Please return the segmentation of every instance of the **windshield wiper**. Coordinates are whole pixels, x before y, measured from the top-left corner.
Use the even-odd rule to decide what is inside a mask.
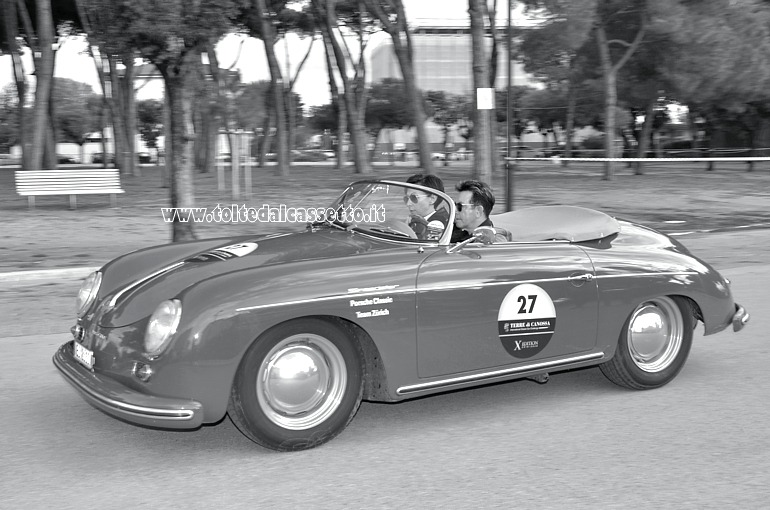
[[[328,220],[323,220],[310,223],[307,225],[311,228],[315,228],[321,226],[327,226],[335,228],[341,230],[348,230],[349,225],[338,221],[339,220],[330,220],[326,219]]]

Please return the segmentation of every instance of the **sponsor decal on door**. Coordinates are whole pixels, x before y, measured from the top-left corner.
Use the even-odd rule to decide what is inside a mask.
[[[546,347],[554,333],[556,322],[555,308],[552,300],[545,290],[535,284],[520,284],[510,290],[501,304],[498,316],[498,331],[501,342],[506,351],[514,357],[522,359],[529,358],[539,353]]]

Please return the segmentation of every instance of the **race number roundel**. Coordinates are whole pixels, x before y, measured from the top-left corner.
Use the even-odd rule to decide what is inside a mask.
[[[521,284],[510,290],[501,304],[498,316],[498,330],[500,339],[507,352],[517,358],[529,358],[542,351],[550,340],[555,329],[556,317],[554,304],[550,297],[541,287],[531,284]]]

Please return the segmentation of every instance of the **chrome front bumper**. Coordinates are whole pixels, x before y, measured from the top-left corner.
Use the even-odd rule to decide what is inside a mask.
[[[73,385],[85,400],[98,409],[110,415],[131,423],[153,427],[180,429],[193,429],[201,426],[203,418],[203,409],[200,403],[192,400],[161,397],[141,393],[127,387],[113,379],[89,370],[76,361],[72,353],[72,341],[63,344],[53,356],[53,363],[69,383]]]
[[[741,306],[736,303],[736,310],[733,316],[732,321],[734,332],[740,331],[746,324],[749,320],[750,316],[746,310]]]

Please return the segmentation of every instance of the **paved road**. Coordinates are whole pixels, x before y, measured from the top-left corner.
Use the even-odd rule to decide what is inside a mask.
[[[49,358],[66,335],[18,336],[0,339],[0,430],[0,507],[5,508],[364,508],[751,508],[764,508],[770,499],[770,409],[766,393],[770,384],[767,307],[770,284],[769,263],[723,270],[733,281],[734,295],[754,314],[750,326],[738,335],[728,331],[710,337],[697,336],[688,364],[672,384],[650,392],[629,392],[610,384],[596,368],[555,375],[546,386],[522,380],[397,404],[364,404],[349,429],[329,444],[307,452],[278,454],[259,449],[243,437],[228,420],[193,432],[157,431],[119,422],[90,407],[60,378]]]

